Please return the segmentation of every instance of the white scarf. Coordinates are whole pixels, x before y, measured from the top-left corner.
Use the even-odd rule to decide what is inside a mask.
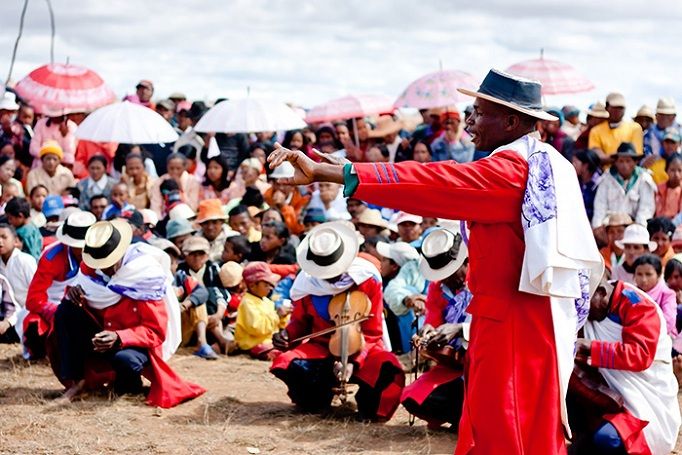
[[[680,411],[677,399],[678,385],[672,370],[670,354],[671,350],[671,341],[665,330],[666,325],[662,312],[656,303],[652,301],[659,317],[661,328],[654,361],[650,367],[641,372],[600,368],[598,369],[610,388],[616,391],[624,398],[624,407],[637,418],[650,423],[643,430],[646,441],[653,455],[668,454],[674,449],[680,425]],[[584,328],[586,339],[613,342],[622,342],[623,326],[607,318],[602,321],[588,321]],[[633,286],[625,284],[626,288]]]
[[[356,256],[347,272],[343,274],[337,282],[333,283],[322,279],[316,278],[303,271],[297,275],[290,291],[290,296],[292,300],[296,301],[308,295],[320,296],[340,294],[355,285],[359,285],[363,283],[368,279],[375,277],[380,283],[381,279],[379,272],[373,264],[365,259]]]
[[[121,268],[107,281],[101,276],[90,277],[79,271],[74,284],[80,285],[83,289],[90,307],[101,310],[118,303],[123,296],[136,300],[163,300],[165,304],[168,318],[167,328],[162,348],[164,361],[170,358],[176,351],[181,341],[181,331],[180,312],[177,298],[173,291],[173,278],[170,272],[170,259],[166,253],[159,249],[143,243],[137,243],[129,246],[124,256]]]
[[[522,222],[524,231],[525,251],[518,291],[549,297],[551,307],[557,354],[557,366],[560,383],[562,421],[570,437],[565,397],[574,362],[574,350],[577,331],[585,322],[589,309],[590,297],[599,283],[604,269],[603,259],[597,247],[583,203],[582,196],[574,166],[550,145],[542,142],[532,135],[527,135],[494,151],[493,154],[503,150],[515,150],[528,161],[528,179],[522,207]]]

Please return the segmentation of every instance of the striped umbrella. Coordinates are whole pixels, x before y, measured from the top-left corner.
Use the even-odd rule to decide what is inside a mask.
[[[572,94],[590,91],[595,88],[594,84],[582,74],[570,65],[553,60],[545,59],[542,50],[540,58],[517,63],[507,68],[506,72],[541,82],[542,86],[542,95]]]
[[[457,91],[458,88],[476,89],[478,85],[476,79],[468,73],[457,70],[443,70],[427,74],[412,82],[403,92],[394,103],[395,108],[406,107],[422,109],[438,108],[457,104],[457,103],[469,101],[469,97],[466,96]]]
[[[34,70],[16,84],[15,89],[18,95],[31,104],[38,113],[53,116],[57,116],[77,112],[89,112],[114,101],[116,97],[113,91],[108,87],[97,73],[85,67],[69,64],[46,64]]]

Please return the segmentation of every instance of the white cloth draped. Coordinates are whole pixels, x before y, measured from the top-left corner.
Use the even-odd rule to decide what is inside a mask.
[[[136,300],[163,300],[166,307],[168,319],[167,328],[162,348],[164,361],[170,358],[176,351],[181,341],[181,327],[180,312],[177,298],[174,293],[172,284],[173,278],[170,272],[170,259],[166,253],[159,249],[143,243],[131,244],[124,256],[121,268],[107,282],[103,276],[90,277],[79,271],[74,283],[81,286],[85,292],[89,306],[96,309],[103,309],[118,303],[123,296]]]
[[[599,370],[610,388],[615,390],[623,397],[625,409],[639,419],[650,423],[642,430],[653,455],[669,454],[675,447],[681,420],[677,397],[678,385],[672,370],[671,357],[671,340],[665,331],[666,324],[660,308],[654,303],[660,320],[661,328],[654,361],[650,367],[641,372],[600,368]],[[622,342],[622,325],[607,318],[602,321],[588,321],[583,329],[588,339],[612,342]]]

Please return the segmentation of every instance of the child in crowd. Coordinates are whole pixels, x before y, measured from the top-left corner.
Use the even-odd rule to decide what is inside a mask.
[[[182,246],[182,252],[185,257],[185,262],[180,264],[178,269],[194,279],[208,290],[208,298],[206,302],[206,308],[208,316],[207,323],[207,333],[217,341],[222,352],[227,352],[229,341],[224,334],[222,320],[225,315],[230,297],[229,293],[223,288],[219,275],[220,270],[218,264],[209,260],[210,243],[204,237],[193,236],[185,240]]]
[[[108,165],[107,159],[101,155],[93,155],[88,161],[87,167],[89,176],[78,182],[77,187],[80,192],[79,197],[79,205],[82,210],[88,210],[90,199],[93,195],[102,194],[109,199],[113,186],[117,182],[106,174],[106,170]]]
[[[682,155],[676,153],[666,160],[665,171],[668,177],[668,181],[658,185],[658,190],[656,196],[656,216],[672,218],[682,211]]]
[[[31,207],[29,203],[25,198],[15,197],[8,202],[5,211],[9,223],[15,228],[17,236],[22,242],[22,250],[32,256],[37,260],[40,256],[42,250],[43,244],[42,236],[38,227],[34,225],[30,218],[30,213]]]
[[[235,335],[235,340],[239,349],[243,351],[248,351],[251,356],[263,360],[272,360],[279,352],[272,349],[272,335],[285,327],[288,321],[287,317],[292,309],[291,305],[283,305],[277,311],[273,301],[268,298],[281,276],[272,273],[267,263],[263,262],[251,262],[243,269],[243,278],[248,291],[244,295],[238,308]]]
[[[661,259],[663,268],[669,259],[673,257],[675,253],[671,244],[673,235],[676,228],[670,219],[662,217],[659,217],[648,220],[647,225],[647,229],[650,236],[650,240],[656,242],[657,248],[654,253]]]
[[[677,310],[676,296],[675,291],[671,290],[661,278],[662,272],[662,263],[658,256],[651,254],[645,254],[637,259],[634,263],[635,271],[634,280],[637,287],[648,294],[660,307],[665,319],[667,328],[667,332],[673,339],[679,334],[676,326]]]
[[[229,354],[235,351],[237,347],[234,338],[234,334],[236,327],[237,314],[245,289],[243,278],[243,268],[238,262],[229,261],[222,265],[220,269],[219,275],[221,283],[224,288],[231,296],[226,313],[223,320],[225,328],[225,335],[229,340],[227,353]]]
[[[230,194],[228,188],[230,183],[229,178],[229,167],[226,161],[220,155],[209,158],[204,180],[201,187],[200,196],[202,200],[209,199],[219,199],[223,205],[228,203]]]
[[[225,240],[224,248],[221,259],[224,264],[231,261],[240,264],[244,262],[251,252],[251,246],[247,238],[242,235],[235,236],[229,237]]]
[[[615,242],[618,247],[624,251],[624,258],[622,263],[614,267],[612,271],[611,279],[624,281],[634,285],[635,263],[636,259],[648,253],[656,250],[658,246],[657,243],[649,240],[649,234],[644,226],[637,224],[632,224],[625,229],[623,239]]]
[[[121,177],[121,181],[128,184],[129,199],[130,203],[140,210],[148,208],[150,204],[150,192],[153,184],[153,180],[146,171],[144,157],[139,153],[131,152],[125,158],[125,166],[124,171]]]
[[[31,191],[29,195],[30,199],[31,206],[30,217],[34,224],[39,228],[43,227],[47,220],[42,212],[42,208],[44,201],[48,194],[47,188],[43,185],[36,185]]]
[[[105,210],[102,217],[105,221],[120,216],[125,212],[136,210],[134,206],[128,203],[128,185],[122,182],[120,182],[113,186],[111,193],[111,203]]]

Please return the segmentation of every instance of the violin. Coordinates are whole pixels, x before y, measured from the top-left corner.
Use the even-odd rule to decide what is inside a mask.
[[[463,353],[459,350],[448,344],[436,347],[430,346],[429,342],[431,338],[430,334],[419,337],[419,336],[414,337],[412,341],[414,347],[418,352],[419,355],[440,365],[449,367],[458,370],[463,368]]]

